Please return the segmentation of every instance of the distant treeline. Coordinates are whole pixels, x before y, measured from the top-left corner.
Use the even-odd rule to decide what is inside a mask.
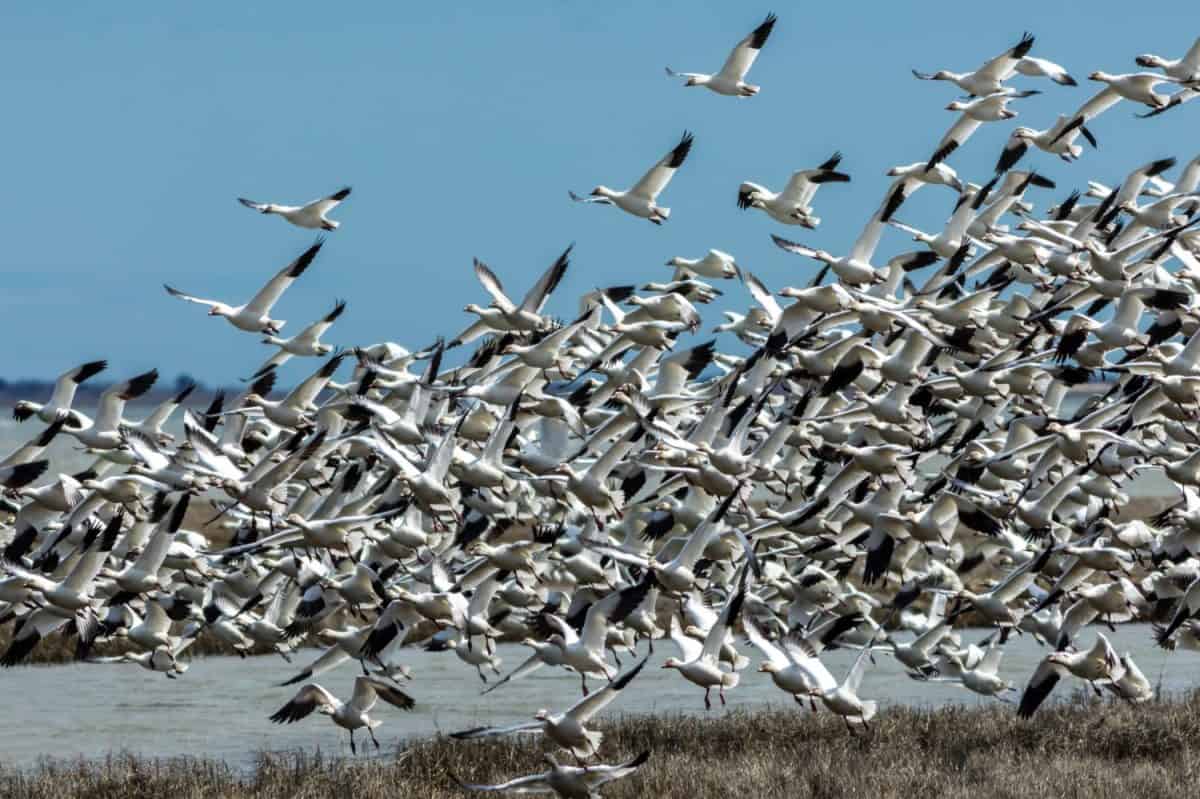
[[[173,380],[161,377],[150,391],[135,402],[139,405],[156,404],[170,397],[178,395],[190,386],[195,386],[186,401],[189,406],[199,406],[207,404],[217,392],[224,391],[227,398],[233,398],[246,389],[245,385],[229,386],[208,386],[186,374],[180,374]],[[19,400],[45,402],[54,390],[54,380],[30,379],[26,378],[11,380],[0,378],[0,405],[10,405]],[[96,404],[102,392],[118,381],[101,379],[108,375],[104,373],[78,387],[75,401],[85,406]]]

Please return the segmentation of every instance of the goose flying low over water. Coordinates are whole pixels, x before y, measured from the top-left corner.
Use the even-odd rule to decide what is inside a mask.
[[[759,93],[761,86],[745,83],[745,76],[753,65],[774,28],[777,19],[774,14],[769,14],[762,23],[736,45],[720,71],[713,75],[698,73],[678,72],[667,66],[666,71],[669,76],[686,78],[685,87],[702,86],[718,94],[741,97],[750,97]]]
[[[571,198],[577,202],[583,202],[613,205],[626,212],[660,225],[670,217],[670,208],[657,205],[657,198],[669,183],[690,152],[693,144],[693,134],[685,131],[678,144],[654,166],[628,191],[617,191],[602,185],[595,187],[588,197],[582,197],[570,191]]]
[[[405,710],[412,710],[415,704],[409,695],[385,679],[364,675],[355,679],[352,698],[345,703],[317,683],[306,684],[284,705],[275,713],[270,716],[270,720],[279,724],[289,724],[302,720],[315,711],[328,716],[338,726],[349,731],[351,751],[356,752],[354,737],[355,730],[365,728],[377,749],[381,747],[373,731],[383,723],[370,717],[369,713],[380,699],[393,706]]]
[[[179,299],[208,307],[210,316],[222,317],[240,330],[277,336],[286,322],[270,318],[271,311],[288,287],[305,272],[323,246],[323,239],[319,240],[273,277],[249,302],[241,306],[231,306],[219,301],[205,299],[191,296],[168,285],[163,285],[168,294]]]
[[[342,223],[328,218],[328,214],[350,195],[352,188],[346,187],[328,196],[318,199],[301,206],[292,206],[257,202],[242,198],[237,198],[240,203],[263,214],[271,214],[278,215],[292,224],[304,228],[331,231],[336,230]]]

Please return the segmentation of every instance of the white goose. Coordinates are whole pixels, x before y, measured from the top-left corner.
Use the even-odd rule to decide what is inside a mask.
[[[269,318],[270,312],[285,291],[310,265],[323,245],[323,238],[319,240],[278,273],[247,303],[241,306],[231,306],[222,302],[195,297],[164,284],[167,293],[185,301],[209,307],[209,315],[222,317],[239,329],[250,332],[260,332],[277,335],[286,322]]]
[[[642,660],[638,665],[603,688],[584,697],[562,713],[553,713],[546,709],[537,710],[533,721],[502,727],[479,727],[449,734],[452,739],[470,739],[499,736],[514,733],[542,733],[559,746],[570,751],[579,760],[595,756],[604,738],[603,733],[588,728],[587,724],[593,717],[614,700],[644,667],[647,660]]]
[[[820,218],[813,214],[811,204],[819,187],[825,183],[850,181],[850,175],[836,171],[842,157],[840,151],[814,169],[794,171],[783,191],[775,193],[757,183],[743,182],[739,187],[737,203],[740,209],[760,209],[773,219],[783,224],[798,225],[813,229],[820,225]]]
[[[698,73],[678,72],[667,66],[666,73],[672,77],[682,77],[686,79],[685,86],[702,86],[718,94],[740,97],[750,97],[757,94],[761,87],[745,82],[745,77],[757,58],[761,49],[770,35],[777,20],[775,14],[768,14],[764,21],[736,45],[719,72],[713,75]]]
[[[331,311],[320,319],[304,328],[299,334],[285,339],[273,334],[265,336],[262,343],[277,346],[279,350],[254,372],[251,379],[259,377],[269,370],[281,366],[294,356],[311,357],[322,357],[333,351],[333,346],[321,342],[320,338],[344,312],[347,303],[339,300]]]
[[[21,423],[36,414],[45,423],[54,423],[61,412],[67,414],[67,427],[76,429],[84,427],[88,422],[87,417],[71,408],[78,386],[107,368],[107,360],[99,360],[86,363],[65,372],[56,379],[51,397],[44,405],[25,400],[21,400],[14,404],[13,418]]]
[[[657,198],[670,182],[677,170],[687,158],[693,143],[693,135],[686,130],[678,144],[654,166],[628,191],[616,191],[601,184],[592,190],[589,197],[582,197],[569,191],[571,198],[577,202],[586,202],[613,205],[630,214],[647,219],[655,224],[660,225],[670,217],[670,208],[657,205]]]
[[[263,214],[276,214],[292,224],[304,228],[331,231],[335,230],[340,226],[340,222],[328,219],[327,214],[351,194],[351,187],[346,187],[330,195],[310,202],[301,206],[292,206],[269,203],[261,203],[238,197],[240,203]]]
[[[314,711],[329,716],[336,725],[350,732],[350,744],[352,753],[356,753],[354,731],[365,727],[377,750],[381,747],[373,731],[382,723],[370,717],[369,713],[379,699],[403,710],[411,710],[415,703],[409,695],[384,679],[364,675],[356,678],[352,697],[349,702],[343,702],[319,684],[314,683],[306,684],[282,707],[268,718],[278,724],[289,724],[302,720]]]
[[[1168,76],[1187,82],[1200,80],[1200,38],[1196,39],[1184,56],[1178,59],[1168,59],[1152,54],[1139,55],[1135,60],[1138,65],[1146,68],[1160,69]]]
[[[1026,32],[1017,44],[986,62],[976,71],[964,73],[955,73],[944,69],[933,73],[923,73],[916,70],[911,70],[914,76],[922,80],[936,80],[952,82],[971,96],[987,96],[1003,89],[1003,82],[1011,77],[1017,69],[1018,63],[1028,54],[1034,43],[1034,36]]]

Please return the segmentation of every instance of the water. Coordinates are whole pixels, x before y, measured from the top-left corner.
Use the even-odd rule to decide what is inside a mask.
[[[266,718],[284,704],[297,688],[276,685],[299,671],[318,650],[303,650],[291,666],[274,656],[245,659],[230,657],[197,658],[183,677],[173,681],[134,665],[77,664],[49,667],[21,667],[0,672],[4,697],[4,724],[0,726],[0,757],[10,764],[29,765],[46,756],[59,758],[92,757],[123,751],[161,757],[180,755],[216,757],[247,766],[257,751],[317,748],[349,755],[348,735],[319,714],[292,725],[275,726]],[[449,732],[477,725],[529,720],[539,707],[562,711],[580,697],[576,675],[547,667],[484,696],[476,672],[449,652],[431,653],[405,649],[399,659],[415,670],[408,689],[418,706],[410,713],[380,703],[374,713],[383,723],[377,734],[386,750],[405,739]],[[658,668],[667,656],[678,654],[670,641],[660,641],[648,665],[607,711],[613,713],[679,712],[704,714],[703,691],[675,672]],[[889,655],[879,653],[865,675],[860,695],[887,704],[926,705],[991,702],[954,685],[911,681]],[[1120,652],[1130,651],[1147,677],[1156,684],[1162,671],[1167,692],[1196,686],[1199,655],[1190,652],[1166,653],[1154,647],[1148,625],[1123,625],[1109,638]],[[727,693],[729,710],[795,706],[765,675],[757,673],[757,651],[741,646],[753,664],[742,673],[743,684]],[[1022,686],[1046,652],[1028,635],[1012,638],[1006,646],[1000,675]],[[352,661],[316,679],[341,698],[348,699],[359,667]],[[853,651],[836,651],[822,656],[835,676],[841,677],[857,653]],[[505,673],[522,661],[529,651],[522,646],[500,646]],[[982,638],[987,631],[963,631],[964,643]],[[1081,682],[1059,685],[1058,696],[1068,696]],[[1081,632],[1080,645],[1091,645],[1095,629]],[[724,713],[714,693],[713,717]]]

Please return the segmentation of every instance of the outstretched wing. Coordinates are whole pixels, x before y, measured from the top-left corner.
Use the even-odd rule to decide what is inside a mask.
[[[308,203],[306,207],[313,209],[318,215],[323,216],[342,202],[351,192],[351,187],[345,187],[330,195]]]
[[[207,307],[212,307],[218,304],[217,302],[189,295],[167,284],[163,284],[165,289],[169,295],[193,303],[203,305]]]
[[[629,193],[649,200],[653,202],[670,181],[677,170],[687,158],[693,143],[693,136],[690,132],[685,131],[678,144],[652,167],[634,186]]]
[[[319,237],[316,242],[297,258],[286,266],[269,281],[246,305],[246,310],[262,314],[267,314],[289,286],[305,271],[315,258],[323,245],[324,239]]]
[[[550,295],[561,281],[569,265],[569,257],[574,245],[572,243],[542,275],[522,300],[520,310],[533,313],[539,313]]]
[[[776,16],[772,13],[749,34],[738,43],[730,54],[719,73],[718,77],[735,82],[741,81],[752,66],[771,33],[777,20]]]
[[[303,686],[291,700],[268,718],[276,724],[293,723],[303,719],[309,715],[319,707],[335,708],[339,701],[319,684],[311,683]]]

